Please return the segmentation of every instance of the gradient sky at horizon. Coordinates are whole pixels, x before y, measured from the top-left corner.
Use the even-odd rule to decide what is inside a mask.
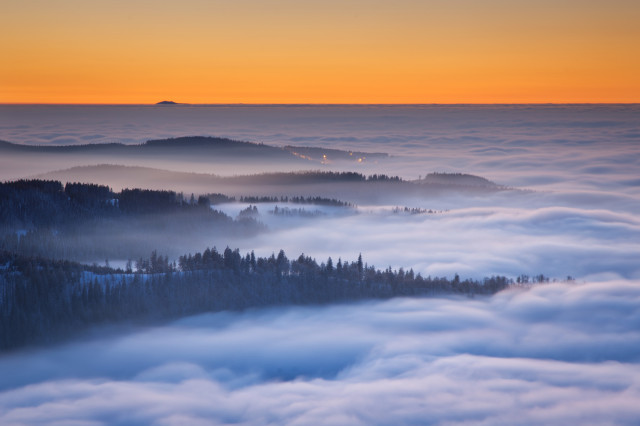
[[[213,0],[157,1],[4,0],[0,17],[0,54],[4,60],[0,72],[0,103],[149,103],[167,99],[191,103],[431,103],[640,102],[640,54],[640,2],[628,0],[563,0],[513,1],[433,0],[267,1],[249,0],[229,1]]]

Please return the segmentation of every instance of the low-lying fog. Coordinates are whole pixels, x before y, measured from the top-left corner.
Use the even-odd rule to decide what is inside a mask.
[[[361,168],[379,173],[398,174],[408,180],[433,171],[464,172],[483,176],[504,185],[532,188],[615,191],[638,195],[638,143],[640,139],[640,106],[636,105],[411,106],[405,107],[371,106],[308,106],[304,107],[214,106],[0,106],[0,139],[25,144],[140,143],[152,139],[190,135],[218,136],[282,146],[286,145],[309,146],[388,153],[399,158],[377,164],[349,164],[348,169]],[[226,174],[257,173],[259,166],[218,171],[211,164],[200,167],[193,164],[157,164],[173,170]],[[43,172],[62,168],[55,166]]]
[[[223,239],[205,230],[187,251],[226,246],[266,256],[283,248],[291,259],[303,252],[319,261],[355,260],[361,252],[365,261],[378,267],[411,268],[423,275],[478,278],[494,274],[576,277],[576,283],[540,285],[528,290],[509,291],[487,299],[404,299],[348,305],[214,314],[185,319],[166,326],[143,330],[110,330],[113,334],[52,348],[17,352],[0,356],[0,423],[197,424],[217,423],[370,424],[418,423],[479,424],[636,424],[640,411],[640,106],[592,106],[254,107],[250,106],[98,107],[0,106],[0,139],[24,144],[74,144],[94,142],[140,143],[148,139],[188,135],[214,135],[278,145],[295,145],[390,153],[395,157],[377,164],[324,165],[321,169],[393,174],[411,180],[435,171],[470,173],[507,186],[535,191],[505,191],[481,194],[451,194],[342,209],[329,209],[308,205],[285,205],[328,214],[311,217],[274,216],[268,213],[276,204],[256,204],[269,230],[249,238]],[[156,164],[170,170],[216,173],[215,165]],[[437,210],[417,215],[391,213],[394,206]],[[235,217],[249,202],[215,206]],[[237,168],[228,174],[254,173],[262,170]],[[316,194],[284,193],[276,195],[311,196]],[[24,177],[17,168],[10,177]]]
[[[325,262],[330,255],[335,262],[339,256],[343,260],[354,261],[361,252],[365,261],[383,269],[388,266],[410,268],[424,275],[452,277],[456,272],[465,277],[480,278],[497,274],[513,277],[523,274],[533,276],[541,273],[552,278],[565,278],[569,275],[590,281],[622,277],[640,279],[640,219],[637,215],[611,212],[605,209],[585,209],[561,207],[550,207],[530,209],[490,207],[462,208],[443,212],[412,215],[404,213],[394,214],[392,206],[382,207],[360,206],[344,216],[333,213],[311,218],[292,218],[274,217],[267,212],[273,207],[258,204],[259,218],[267,223],[271,231],[238,242],[242,253],[254,249],[261,257],[283,248],[290,258],[303,252]],[[240,207],[226,208],[222,205],[222,210],[231,213]]]
[[[488,299],[403,299],[326,307],[286,308],[195,316],[161,327],[110,334],[96,332],[96,337],[54,348],[20,352],[0,357],[0,424],[272,424],[635,424],[640,414],[640,283],[625,281],[590,284],[550,284],[524,290],[507,291]]]
[[[323,170],[342,168],[367,173],[385,173],[413,180],[436,170],[480,175],[502,185],[536,190],[522,193],[513,191],[481,194],[455,194],[398,200],[392,192],[380,195],[380,203],[387,212],[396,205],[431,209],[445,213],[410,216],[379,213],[376,207],[358,206],[359,216],[304,218],[286,218],[285,224],[271,226],[272,232],[247,240],[228,240],[206,232],[185,251],[199,251],[208,246],[229,246],[268,254],[283,247],[290,257],[304,253],[325,261],[328,256],[353,259],[361,252],[367,262],[382,267],[412,267],[423,274],[450,275],[457,272],[464,276],[542,274],[559,278],[569,275],[584,279],[639,276],[640,239],[638,214],[640,210],[640,106],[478,106],[366,107],[144,106],[0,106],[0,139],[29,144],[71,144],[101,142],[139,143],[148,139],[195,134],[223,136],[282,146],[289,144],[390,153],[395,157],[375,164],[350,163],[339,166],[322,166]],[[335,195],[324,187],[321,194],[299,193],[300,188],[284,185],[274,195],[304,196]],[[235,174],[259,172],[259,167],[254,164],[246,169],[234,168]],[[248,186],[244,195],[259,195],[261,188]],[[172,170],[184,169],[185,164],[166,164]],[[269,222],[265,208],[259,206],[263,220]],[[223,192],[228,188],[211,187],[208,192]],[[208,172],[215,172],[216,164],[209,165]],[[344,201],[353,202],[346,193]],[[132,177],[130,187],[137,186]]]

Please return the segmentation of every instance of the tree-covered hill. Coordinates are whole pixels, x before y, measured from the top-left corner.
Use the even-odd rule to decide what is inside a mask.
[[[234,219],[219,211],[210,207],[210,198],[203,196],[196,198],[171,191],[134,189],[124,189],[117,193],[106,186],[93,184],[68,183],[64,185],[57,181],[35,180],[21,180],[12,182],[0,183],[0,249],[28,256],[33,255],[51,258],[90,261],[107,258],[126,259],[143,255],[156,248],[174,247],[172,254],[177,256],[190,242],[197,241],[201,235],[240,236],[253,235],[265,229],[264,225],[251,218],[246,217]]]
[[[282,250],[268,257],[257,257],[253,252],[244,254],[227,247],[222,253],[213,248],[200,253],[180,256],[178,264],[171,264],[166,257],[153,252],[150,257],[136,261],[135,267],[128,271],[0,252],[0,349],[8,349],[30,344],[54,342],[95,325],[126,323],[152,323],[204,312],[282,305],[320,304],[402,296],[424,296],[446,294],[478,295],[495,293],[508,287],[511,281],[504,277],[486,278],[482,281],[440,278],[425,278],[411,270],[380,270],[365,264],[361,256],[353,262],[334,261],[330,258],[319,264],[316,260],[303,254],[290,261]]]

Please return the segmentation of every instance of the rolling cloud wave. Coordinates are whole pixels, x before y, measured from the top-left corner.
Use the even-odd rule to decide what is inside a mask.
[[[65,144],[96,142],[140,143],[148,139],[194,134],[224,136],[258,142],[390,152],[394,157],[383,163],[362,165],[360,172],[399,174],[410,180],[433,171],[473,173],[503,184],[537,191],[473,196],[446,196],[409,200],[406,205],[448,212],[415,216],[390,214],[392,206],[359,206],[360,214],[270,224],[272,232],[231,242],[206,234],[189,249],[228,245],[266,255],[283,247],[290,257],[303,252],[323,262],[329,255],[351,261],[361,252],[369,265],[411,268],[425,275],[475,277],[542,273],[553,278],[577,277],[577,284],[554,283],[500,293],[489,299],[402,299],[335,306],[275,309],[196,316],[151,329],[100,329],[84,341],[0,355],[0,424],[222,424],[381,424],[414,423],[463,424],[636,424],[640,414],[640,253],[640,166],[638,106],[584,106],[440,107],[266,107],[84,107],[0,106],[0,138],[18,143]],[[25,164],[5,164],[12,174],[24,173]]]
[[[506,291],[488,299],[404,299],[348,305],[212,314],[188,318],[163,327],[143,330],[37,351],[16,353],[0,358],[4,389],[0,393],[0,422],[4,424],[67,422],[125,424],[207,424],[228,423],[355,424],[422,423],[459,424],[521,424],[602,423],[633,424],[640,413],[637,400],[640,395],[640,282],[615,281],[592,284],[549,284],[521,290]]]

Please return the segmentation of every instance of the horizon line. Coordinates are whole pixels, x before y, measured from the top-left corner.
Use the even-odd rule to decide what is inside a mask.
[[[545,106],[580,105],[639,105],[640,101],[636,102],[483,102],[458,102],[440,103],[436,102],[430,103],[311,103],[244,103],[240,102],[230,103],[199,103],[177,102],[170,104],[148,103],[67,103],[13,102],[5,103],[0,101],[0,106],[146,106],[169,107],[192,106],[495,106],[499,105],[504,106],[533,105]]]

